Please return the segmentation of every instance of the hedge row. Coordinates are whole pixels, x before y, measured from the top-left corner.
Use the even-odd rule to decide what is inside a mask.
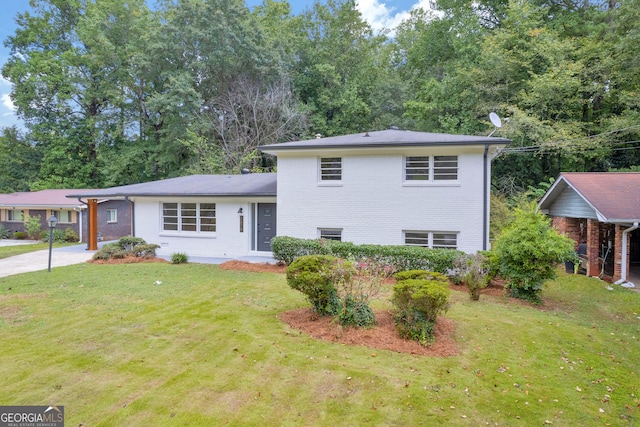
[[[418,270],[426,270],[446,274],[453,269],[455,258],[463,252],[447,249],[434,249],[412,246],[380,245],[358,245],[348,242],[320,239],[301,239],[284,236],[278,236],[271,239],[271,246],[274,258],[278,261],[289,265],[297,258],[304,255],[331,255],[345,259],[353,258],[358,259],[367,258],[376,260],[381,263],[394,266],[395,271]]]

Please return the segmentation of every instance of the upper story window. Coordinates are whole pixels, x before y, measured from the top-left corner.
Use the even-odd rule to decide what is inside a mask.
[[[13,210],[9,209],[11,210],[7,210],[7,221],[10,222],[23,222],[24,220],[24,211],[22,210]]]
[[[163,210],[162,223],[162,230],[167,231],[192,232],[216,232],[216,208],[215,203],[177,203],[162,203]]]
[[[405,181],[424,181],[428,182],[450,180],[458,180],[458,156],[453,155],[451,156],[409,156],[405,157],[404,172],[404,177]]]
[[[412,246],[420,246],[430,248],[438,248],[457,249],[457,239],[458,233],[454,232],[443,232],[421,231],[405,231],[405,245]]]
[[[342,178],[342,158],[338,157],[324,157],[320,159],[320,181],[340,181]]]
[[[106,214],[107,219],[107,223],[117,223],[117,209],[107,209]]]

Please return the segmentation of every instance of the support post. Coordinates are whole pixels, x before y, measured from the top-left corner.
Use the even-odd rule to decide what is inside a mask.
[[[97,199],[90,199],[87,201],[88,207],[88,245],[87,250],[98,250],[98,206]]]

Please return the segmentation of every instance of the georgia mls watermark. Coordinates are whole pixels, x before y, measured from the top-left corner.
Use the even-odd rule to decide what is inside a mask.
[[[0,427],[64,427],[64,406],[0,406]]]

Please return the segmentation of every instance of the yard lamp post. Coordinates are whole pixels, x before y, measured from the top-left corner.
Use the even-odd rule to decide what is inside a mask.
[[[55,215],[51,215],[47,221],[48,222],[49,230],[49,251],[48,268],[48,272],[51,272],[52,246],[53,238],[53,232],[57,224],[58,220]]]

